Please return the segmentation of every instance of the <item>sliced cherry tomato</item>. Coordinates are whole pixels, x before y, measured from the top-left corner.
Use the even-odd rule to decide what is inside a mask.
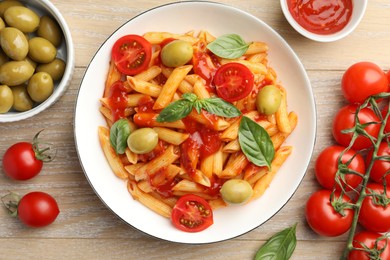
[[[385,179],[387,184],[390,184],[390,161],[381,159],[382,160],[376,160],[373,165],[371,171],[370,175],[371,179],[378,183],[383,183],[384,179]],[[379,147],[378,149],[377,156],[386,156],[390,157],[390,144],[386,142],[382,142]],[[372,158],[373,151],[372,150],[368,153],[367,157],[367,161],[370,162]]]
[[[250,94],[253,88],[254,82],[254,75],[244,64],[233,62],[222,65],[216,72],[213,82],[215,85],[218,96],[224,99],[229,102],[233,102],[244,98]]]
[[[332,192],[329,190],[319,190],[311,195],[309,199],[306,204],[305,213],[306,219],[308,223],[312,230],[321,235],[330,237],[334,236],[338,236],[344,233],[350,229],[353,219],[353,214],[354,214],[352,209],[344,209],[344,216],[336,211],[335,210],[331,203],[331,196]],[[349,200],[346,195],[341,196],[340,192],[336,191],[333,198],[332,202],[339,199],[343,202],[348,202]]]
[[[316,161],[315,167],[315,171],[316,177],[321,186],[327,189],[332,190],[335,186],[337,190],[342,190],[339,184],[335,185],[335,178],[338,167],[338,158],[345,148],[342,146],[334,145],[326,148],[320,153]],[[351,149],[343,154],[341,162],[346,164],[350,160],[352,161],[348,164],[348,168],[364,175],[365,171],[365,163],[363,158],[360,154],[356,154],[354,150]],[[355,174],[345,174],[344,176],[340,176],[340,181],[345,190],[356,189],[362,181],[361,177]]]
[[[137,74],[141,72],[147,68],[151,59],[152,51],[152,46],[146,39],[141,36],[137,35],[125,35],[117,40],[114,45],[112,49],[112,58],[119,71],[124,74],[129,75],[133,75]]]
[[[361,250],[352,250],[348,256],[348,260],[359,260],[382,259],[390,259],[390,239],[385,237],[378,233],[366,231],[362,231],[354,235],[353,242],[353,247]],[[381,258],[373,258],[378,256]],[[364,248],[369,250],[362,250]]]
[[[352,104],[343,107],[339,110],[334,119],[333,124],[333,135],[336,141],[341,145],[346,147],[350,144],[352,137],[352,133],[342,133],[341,131],[353,128],[355,125],[355,115],[357,111],[357,105],[352,105]],[[378,137],[380,129],[380,120],[372,110],[366,107],[360,110],[358,117],[361,124],[365,124],[371,122],[377,122],[374,124],[367,125],[364,129],[367,133],[376,138]],[[359,136],[355,141],[351,148],[358,150],[368,148],[373,145],[368,138],[363,136]]]
[[[213,224],[213,212],[210,206],[207,201],[200,197],[192,194],[188,194],[181,197],[176,203],[173,209],[171,218],[174,226],[179,229],[183,231],[190,232],[198,232],[203,230],[207,228]]]
[[[390,232],[390,203],[389,205],[390,197],[390,187],[386,187],[386,195],[384,195],[384,187],[382,184],[374,183],[369,183],[366,188],[367,193],[371,195],[364,198],[359,215],[359,223],[365,228],[370,231],[377,232]],[[377,196],[372,196],[373,193],[384,196],[381,198]]]
[[[358,62],[349,67],[345,72],[342,78],[341,84],[344,97],[351,103],[363,103],[369,96],[383,92],[389,92],[389,82],[387,76],[379,66],[373,63],[369,62]]]

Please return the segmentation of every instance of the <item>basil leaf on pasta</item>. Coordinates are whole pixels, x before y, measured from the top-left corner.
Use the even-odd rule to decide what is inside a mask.
[[[124,153],[127,146],[127,139],[130,134],[130,128],[129,124],[126,119],[119,119],[111,126],[110,131],[110,142],[112,146],[117,154],[122,154]]]
[[[246,43],[239,35],[235,34],[228,34],[221,36],[216,39],[212,42],[210,42],[207,46],[208,49],[216,55],[222,58],[231,59],[235,59],[240,57],[246,52],[249,47],[249,43]]]

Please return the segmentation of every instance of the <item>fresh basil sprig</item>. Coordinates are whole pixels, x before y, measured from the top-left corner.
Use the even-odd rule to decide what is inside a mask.
[[[231,59],[235,59],[240,57],[246,52],[249,47],[250,44],[245,42],[239,35],[235,34],[228,34],[221,36],[216,39],[208,44],[207,48],[216,55],[222,58]]]
[[[295,249],[297,241],[296,240],[296,224],[291,227],[283,230],[277,233],[268,240],[258,251],[255,257],[255,260],[265,260],[263,259],[272,260],[289,260],[292,255]]]
[[[111,126],[110,131],[110,142],[112,146],[117,154],[122,154],[124,153],[127,146],[127,139],[130,134],[130,128],[129,124],[126,119],[119,119]]]
[[[179,120],[189,115],[193,108],[200,114],[202,109],[203,109],[214,115],[225,117],[236,117],[241,115],[241,111],[234,106],[230,103],[225,101],[222,99],[215,97],[200,99],[193,93],[185,93],[180,100],[175,101],[162,110],[157,118],[157,122],[171,122]]]
[[[243,116],[240,123],[238,136],[241,149],[249,161],[253,163],[258,166],[266,166],[269,168],[271,167],[271,163],[274,157],[275,152],[273,144],[271,139],[265,129],[255,122],[249,118],[245,116]]]

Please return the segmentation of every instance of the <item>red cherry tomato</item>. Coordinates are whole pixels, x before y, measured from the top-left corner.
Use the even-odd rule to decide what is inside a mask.
[[[381,205],[377,204],[383,201],[372,196],[367,196],[363,201],[359,215],[359,223],[366,229],[370,231],[377,232],[390,232],[390,204]],[[369,183],[366,188],[367,194],[384,194],[384,187],[382,184],[374,183]],[[386,187],[386,197],[389,202],[390,198],[390,187]]]
[[[200,197],[195,195],[189,194],[181,197],[176,203],[173,209],[171,218],[174,226],[179,229],[183,231],[190,232],[198,232],[203,230],[207,228],[213,224],[213,213],[211,208],[207,201]]]
[[[377,255],[380,256],[380,259],[390,259],[390,239],[384,237],[381,234],[367,231],[362,231],[354,235],[353,242],[353,247],[356,248],[361,249],[365,248],[372,249],[378,253]],[[352,250],[348,256],[348,260],[368,260],[372,259],[367,251],[359,250]]]
[[[341,145],[346,147],[350,144],[352,137],[352,133],[342,133],[341,131],[353,128],[355,125],[355,116],[357,109],[357,105],[347,105],[339,110],[335,117],[333,121],[333,136],[337,142]],[[372,122],[376,122],[378,124],[370,124],[363,129],[369,134],[375,138],[377,138],[380,130],[380,120],[370,108],[364,108],[359,111],[358,117],[361,124]],[[363,136],[359,136],[351,147],[356,150],[360,150],[365,148],[369,148],[372,144],[368,138]]]
[[[26,142],[20,142],[16,143],[8,148],[4,154],[2,162],[4,173],[9,177],[15,180],[26,180],[30,179],[39,174],[43,166],[43,162],[47,162],[52,160],[51,156],[45,153],[49,149],[40,149],[38,146],[39,143],[38,138],[39,133],[36,134],[32,143]]]
[[[326,148],[320,153],[316,161],[315,167],[315,171],[316,177],[321,186],[322,186],[326,189],[332,190],[336,186],[336,189],[341,191],[341,188],[338,184],[335,186],[335,178],[338,167],[338,158],[345,148],[337,145],[333,145]],[[356,154],[354,150],[350,149],[342,155],[342,163],[346,163],[350,160],[352,161],[348,164],[348,168],[364,175],[365,171],[365,163],[363,158],[360,154]],[[340,178],[343,187],[348,191],[352,188],[356,189],[362,181],[361,177],[355,174],[345,174],[344,177],[345,181]]]
[[[371,179],[378,183],[383,183],[384,179],[382,178],[385,178],[387,184],[390,184],[390,161],[388,160],[376,160],[373,165],[371,171],[370,175]],[[390,144],[386,142],[382,142],[379,147],[378,149],[377,156],[386,156],[390,157]],[[367,157],[367,161],[370,162],[372,158],[372,154],[373,152],[372,150],[368,153]]]
[[[35,227],[41,227],[46,226],[52,223],[57,217],[59,213],[58,205],[56,201],[53,197],[46,193],[42,192],[31,192],[22,197],[18,205],[17,211],[19,219],[23,223],[28,226]]]
[[[233,102],[244,98],[249,95],[253,88],[254,80],[254,75],[245,65],[238,63],[233,62],[222,65],[216,72],[213,82],[215,85],[218,96],[229,102]]]
[[[390,133],[390,115],[387,119],[384,131],[386,133]],[[384,107],[382,111],[382,117],[385,118],[388,112],[389,107],[388,105]]]
[[[129,75],[133,75],[137,74],[141,72],[147,68],[151,59],[152,51],[152,46],[146,39],[141,36],[137,35],[125,35],[117,40],[113,46],[112,51],[112,58],[119,71],[124,74]]]
[[[331,203],[331,199],[330,199],[332,192],[329,190],[319,190],[311,195],[309,199],[306,204],[305,213],[306,219],[308,223],[312,230],[321,235],[331,237],[340,235],[344,233],[350,229],[353,219],[353,209],[344,209],[345,216],[341,215],[340,213],[336,212]],[[344,202],[350,201],[346,195],[341,196],[340,192],[337,191],[333,194],[335,195],[333,200],[339,198]]]
[[[389,81],[386,75],[380,67],[373,63],[369,62],[359,62],[349,67],[345,72],[342,78],[341,86],[344,97],[351,103],[363,103],[369,96],[383,92],[389,92]]]

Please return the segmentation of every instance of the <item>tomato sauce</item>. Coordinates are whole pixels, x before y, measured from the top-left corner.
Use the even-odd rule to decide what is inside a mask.
[[[315,33],[324,35],[336,33],[344,28],[348,23],[351,17],[353,5],[351,0],[289,0],[288,3],[289,11],[297,22],[308,31]]]
[[[113,120],[114,122],[121,118],[125,118],[125,110],[127,107],[127,91],[122,81],[117,81],[111,86],[110,91],[108,97],[108,101],[110,108],[112,112]]]

